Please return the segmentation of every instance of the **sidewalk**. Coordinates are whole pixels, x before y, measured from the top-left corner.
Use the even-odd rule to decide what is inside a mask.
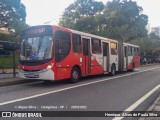
[[[0,70],[0,74],[7,73],[13,73],[13,68],[4,68],[6,67],[2,68],[1,66]],[[16,69],[16,72],[18,72],[18,69]]]
[[[3,73],[5,74],[0,73],[0,79],[2,79],[13,78],[13,73]],[[16,73],[16,77],[18,77],[18,73]]]
[[[9,86],[14,85],[27,83],[32,82],[36,82],[28,79],[22,79],[18,78],[18,74],[17,72],[15,79],[13,76],[13,72],[12,74],[8,73],[4,74],[0,74],[0,87],[7,86]]]

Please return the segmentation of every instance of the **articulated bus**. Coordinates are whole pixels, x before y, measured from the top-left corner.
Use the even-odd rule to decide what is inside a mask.
[[[36,26],[26,28],[21,34],[21,42],[19,66],[19,77],[26,79],[31,78],[29,79],[50,80],[60,80],[69,78],[71,82],[79,82],[80,77],[92,75],[105,74],[109,73],[113,75],[118,71],[134,71],[135,67],[140,67],[140,56],[139,54],[140,50],[139,46],[126,43],[120,43],[116,40],[114,40],[94,35],[78,31],[62,27],[53,25],[42,25]]]

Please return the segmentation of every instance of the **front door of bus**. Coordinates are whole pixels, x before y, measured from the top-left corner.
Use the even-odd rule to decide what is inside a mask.
[[[104,72],[109,71],[109,66],[108,68],[109,64],[109,57],[108,53],[109,55],[109,50],[108,43],[104,42],[103,43],[103,70],[106,71]]]
[[[84,37],[82,37],[83,47],[83,69],[84,73],[83,71],[84,75],[86,75],[90,74],[91,68],[91,60],[90,47],[90,38]]]

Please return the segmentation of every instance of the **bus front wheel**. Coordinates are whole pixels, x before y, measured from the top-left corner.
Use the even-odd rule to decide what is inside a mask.
[[[80,72],[78,68],[76,67],[74,67],[71,72],[70,82],[73,83],[75,83],[79,81],[80,77]]]

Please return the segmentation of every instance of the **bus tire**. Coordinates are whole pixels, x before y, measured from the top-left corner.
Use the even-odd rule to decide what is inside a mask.
[[[135,64],[133,62],[131,70],[129,71],[134,72],[135,68]]]
[[[77,83],[79,81],[80,77],[80,70],[76,67],[74,67],[71,72],[70,82],[73,83]]]
[[[115,64],[112,64],[111,71],[110,75],[114,76],[116,72],[116,69]]]

